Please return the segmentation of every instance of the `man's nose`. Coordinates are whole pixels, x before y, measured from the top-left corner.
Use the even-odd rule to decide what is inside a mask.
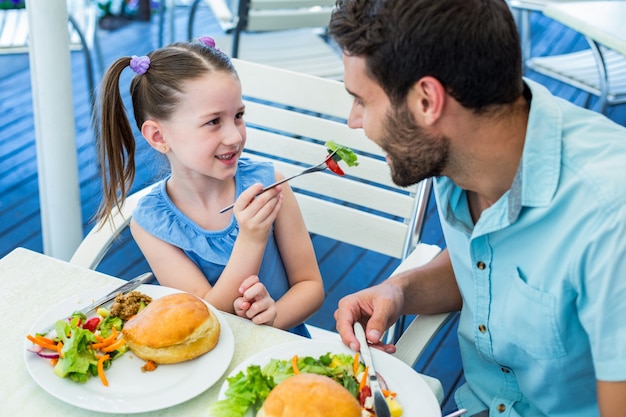
[[[348,118],[347,123],[349,127],[355,129],[362,128],[362,115],[361,110],[357,109],[355,105],[353,105],[350,111]]]

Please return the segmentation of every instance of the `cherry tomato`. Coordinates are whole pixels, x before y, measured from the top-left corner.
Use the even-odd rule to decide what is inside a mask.
[[[344,173],[335,160],[331,158],[332,159],[327,160],[326,163],[326,164],[331,171],[341,176],[345,175]]]
[[[94,317],[89,319],[82,325],[83,329],[89,330],[93,333],[96,329],[98,325],[100,322],[100,318],[98,317]]]

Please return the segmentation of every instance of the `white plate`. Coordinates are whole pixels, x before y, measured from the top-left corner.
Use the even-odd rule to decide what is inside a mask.
[[[434,394],[420,375],[406,364],[392,356],[376,349],[371,349],[377,372],[383,376],[390,390],[397,393],[397,399],[403,408],[403,417],[441,417],[440,407]],[[272,359],[290,359],[293,355],[318,357],[329,352],[355,354],[352,350],[340,342],[314,340],[291,342],[273,347],[249,357],[234,369],[228,377],[232,377],[241,371],[245,372],[249,365],[265,366]],[[218,398],[223,400],[228,386],[227,380],[222,386]],[[253,417],[253,412],[249,410],[245,417]]]
[[[232,331],[219,311],[207,304],[218,318],[221,326],[219,342],[213,350],[191,361],[169,365],[161,365],[153,372],[142,372],[140,368],[145,362],[130,352],[115,360],[111,367],[105,372],[110,386],[104,387],[98,377],[92,377],[84,384],[75,383],[67,378],[61,378],[55,375],[48,361],[26,350],[32,343],[26,340],[24,356],[26,367],[34,380],[46,391],[53,396],[65,402],[84,409],[108,413],[137,413],[158,410],[179,404],[197,396],[215,384],[226,371],[232,359],[234,351],[234,337]],[[103,288],[85,292],[72,297],[56,305],[43,315],[32,327],[29,334],[33,334],[50,324],[50,322],[68,315],[114,289]],[[153,285],[142,285],[137,290],[155,299],[180,291],[170,288]]]

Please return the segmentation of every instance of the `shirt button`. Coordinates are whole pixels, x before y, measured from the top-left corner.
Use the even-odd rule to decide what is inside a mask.
[[[480,261],[478,261],[476,265],[479,270],[484,270],[486,268],[486,264],[484,262]]]
[[[504,403],[503,405],[502,403],[497,406],[497,411],[501,413],[505,412],[506,411],[506,407]]]
[[[485,333],[487,330],[486,326],[484,324],[480,324],[478,327],[478,329],[481,333]]]

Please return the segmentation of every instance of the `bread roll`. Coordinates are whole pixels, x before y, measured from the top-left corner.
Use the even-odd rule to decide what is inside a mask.
[[[122,332],[128,346],[135,355],[146,361],[151,360],[158,364],[171,364],[193,359],[213,349],[218,342],[220,331],[220,325],[218,319],[205,303],[198,298],[188,293],[175,293],[152,301],[147,307],[125,324]]]
[[[281,382],[270,392],[257,416],[258,417],[294,417],[298,416],[315,417],[325,417],[329,416],[344,417],[361,417],[361,407],[355,397],[341,385],[329,377],[315,374],[302,373],[291,377]]]

